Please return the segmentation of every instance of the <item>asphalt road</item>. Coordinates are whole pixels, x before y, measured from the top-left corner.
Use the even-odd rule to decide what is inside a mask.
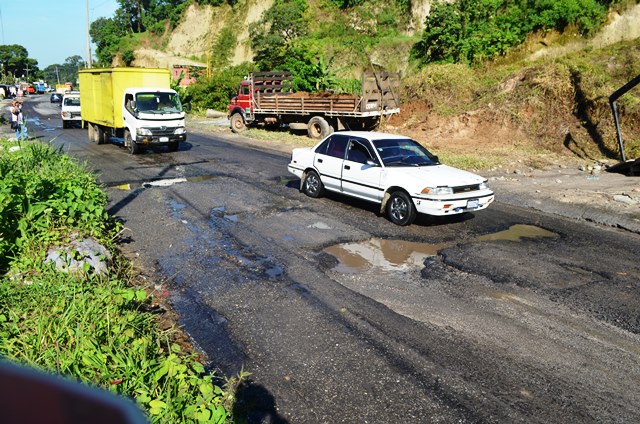
[[[34,96],[26,101],[31,134],[54,143],[91,164],[110,196],[109,209],[128,227],[121,247],[159,291],[168,290],[183,326],[213,366],[226,376],[243,369],[252,375],[239,394],[237,415],[259,423],[448,423],[485,422],[508,423],[640,423],[640,260],[640,235],[571,220],[497,202],[484,211],[448,220],[420,217],[412,227],[397,227],[376,213],[376,207],[336,195],[311,200],[298,191],[299,181],[286,173],[287,155],[251,147],[231,136],[190,135],[178,152],[149,151],[133,156],[117,144],[93,145],[83,129],[62,130],[56,107]]]

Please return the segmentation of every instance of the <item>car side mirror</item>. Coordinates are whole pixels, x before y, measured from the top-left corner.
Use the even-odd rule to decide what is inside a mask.
[[[191,103],[189,102],[184,105],[184,109],[188,112],[190,112],[192,107]]]
[[[376,167],[380,165],[375,161],[371,159],[367,159],[365,163],[367,165]]]
[[[135,111],[137,106],[136,101],[131,100],[129,104],[130,104],[130,108]]]

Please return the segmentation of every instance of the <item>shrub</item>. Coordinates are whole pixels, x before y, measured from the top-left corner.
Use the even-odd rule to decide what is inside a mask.
[[[571,25],[576,25],[583,35],[590,34],[603,23],[608,9],[597,0],[535,0],[531,1],[501,0],[460,0],[453,2],[436,2],[425,22],[425,29],[421,40],[414,47],[412,55],[422,63],[434,62],[443,63],[472,63],[505,54],[510,48],[523,42],[527,35],[533,31],[554,29],[562,30]]]

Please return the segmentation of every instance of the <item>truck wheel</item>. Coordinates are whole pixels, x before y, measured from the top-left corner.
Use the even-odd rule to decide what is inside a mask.
[[[104,129],[98,125],[96,125],[95,128],[95,133],[96,141],[98,145],[104,144],[107,141],[108,137]]]
[[[334,130],[324,118],[317,116],[310,119],[307,125],[308,137],[315,139],[321,139],[331,134]]]
[[[62,123],[62,128],[64,129],[68,129],[69,127],[69,122],[65,120],[63,120]]]
[[[90,142],[94,143],[96,142],[95,133],[95,125],[91,123],[88,123],[88,137],[90,141]]]
[[[230,120],[230,124],[232,132],[236,133],[240,133],[246,130],[246,124],[243,117],[240,113],[235,113],[231,116]]]
[[[137,143],[133,140],[129,131],[125,131],[124,138],[125,145],[127,146],[130,154],[135,154],[139,152],[139,147]]]
[[[364,121],[363,125],[363,129],[366,131],[374,131],[378,129],[380,125],[380,119],[378,118],[375,118]]]

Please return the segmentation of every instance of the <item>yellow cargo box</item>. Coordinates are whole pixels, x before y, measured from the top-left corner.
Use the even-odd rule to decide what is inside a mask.
[[[129,67],[125,68],[90,68],[79,71],[80,101],[82,106],[81,113],[82,121],[117,129],[123,128],[122,106],[125,89],[130,88],[170,88],[170,81],[171,75],[169,69],[149,68],[138,68]]]

